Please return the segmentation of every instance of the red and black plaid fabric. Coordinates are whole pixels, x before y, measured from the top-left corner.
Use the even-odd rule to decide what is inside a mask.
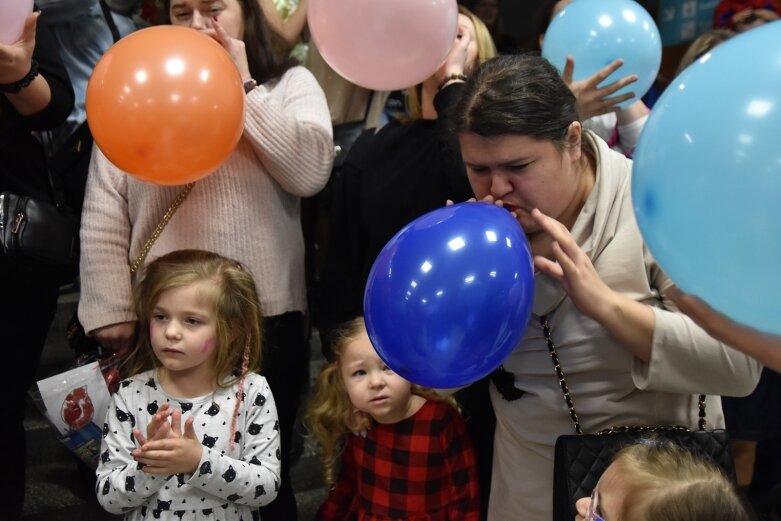
[[[390,425],[376,424],[364,438],[350,435],[346,441],[343,457],[343,466],[337,483],[315,518],[319,521],[338,521],[351,520],[366,521],[395,520],[426,521],[479,520],[479,493],[474,449],[461,417],[449,404],[429,399],[418,412],[409,419]]]

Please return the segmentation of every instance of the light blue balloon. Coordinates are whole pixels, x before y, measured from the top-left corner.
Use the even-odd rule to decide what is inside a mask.
[[[544,37],[542,56],[563,72],[567,55],[572,55],[575,65],[573,80],[578,81],[588,78],[617,59],[624,59],[624,64],[600,85],[607,85],[631,74],[636,74],[639,80],[616,92],[613,96],[633,92],[635,96],[619,105],[624,108],[643,96],[653,85],[661,64],[662,48],[659,31],[651,15],[639,4],[632,0],[575,0],[560,11],[554,16]]]
[[[781,47],[781,22],[777,21],[736,36],[696,61],[674,80],[657,102],[642,134],[634,156],[632,194],[638,224],[651,251],[667,274],[685,291],[697,295],[719,311],[740,322],[767,332],[781,334]]]

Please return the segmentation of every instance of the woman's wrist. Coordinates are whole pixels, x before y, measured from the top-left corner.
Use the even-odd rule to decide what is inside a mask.
[[[440,83],[439,90],[441,90],[450,84],[454,82],[464,82],[469,78],[465,74],[461,73],[452,73],[445,76]]]
[[[7,93],[16,94],[25,88],[28,87],[39,74],[38,63],[34,58],[31,62],[29,71],[19,80],[9,83],[0,83],[0,92]]]

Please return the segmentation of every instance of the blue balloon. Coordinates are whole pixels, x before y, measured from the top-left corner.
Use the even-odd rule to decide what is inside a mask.
[[[719,311],[742,323],[770,333],[781,334],[781,143],[781,24],[777,21],[748,31],[720,45],[691,65],[669,86],[657,102],[645,126],[634,156],[632,194],[638,224],[651,251],[667,274],[685,291],[698,296]]]
[[[653,85],[661,64],[662,48],[659,31],[651,15],[639,4],[632,0],[574,0],[555,15],[545,33],[542,51],[542,56],[563,72],[567,55],[572,55],[575,65],[573,79],[577,81],[588,78],[617,59],[624,59],[624,64],[600,85],[605,86],[631,74],[637,75],[638,80],[616,92],[612,96],[633,92],[635,97],[620,104],[623,109],[643,96]]]
[[[370,338],[380,357],[399,375],[412,382],[429,387],[450,388],[474,382],[497,368],[518,343],[529,320],[533,299],[533,267],[529,244],[520,226],[511,214],[498,206],[485,203],[463,203],[437,209],[414,220],[394,236],[382,250],[371,269],[364,295],[364,314]]]

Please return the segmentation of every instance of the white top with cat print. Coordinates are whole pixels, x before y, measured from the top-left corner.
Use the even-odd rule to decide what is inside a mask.
[[[104,426],[100,463],[98,467],[96,491],[99,502],[109,513],[125,513],[125,520],[191,520],[250,521],[259,519],[256,508],[271,502],[277,495],[280,471],[280,450],[279,427],[274,400],[265,378],[256,374],[246,375],[244,386],[244,403],[238,414],[234,451],[229,451],[231,420],[238,391],[238,384],[196,399],[180,399],[167,395],[157,383],[156,375],[153,369],[122,382],[112,399]],[[195,417],[194,428],[204,448],[196,473],[159,476],[148,474],[139,469],[131,454],[137,446],[131,430],[137,426],[143,434],[158,407],[169,401],[172,409],[182,408],[182,425],[188,417]]]

